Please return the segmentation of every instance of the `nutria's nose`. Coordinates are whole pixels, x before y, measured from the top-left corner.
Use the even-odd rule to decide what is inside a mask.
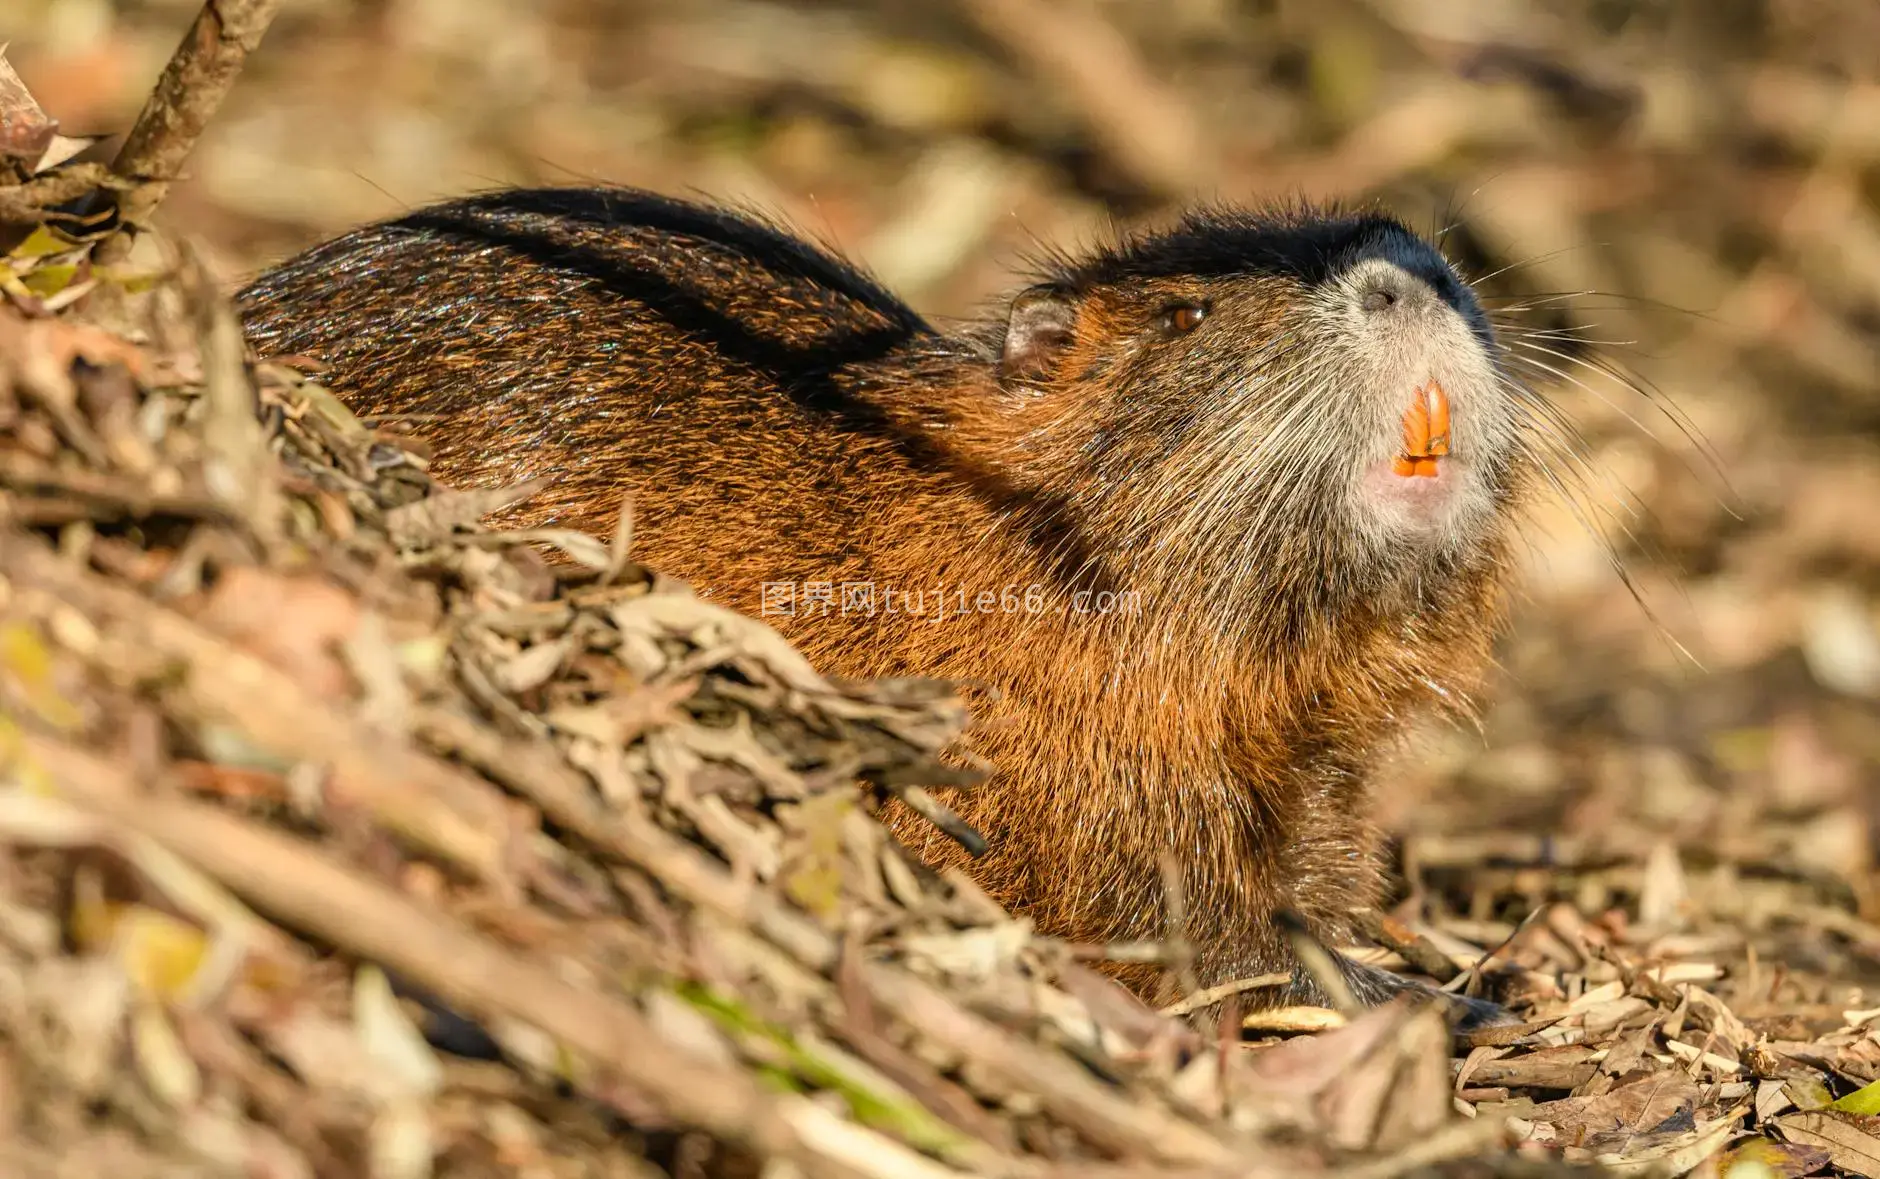
[[[1403,315],[1422,309],[1437,298],[1437,293],[1422,279],[1392,264],[1383,263],[1370,265],[1355,293],[1363,310],[1374,315]]]

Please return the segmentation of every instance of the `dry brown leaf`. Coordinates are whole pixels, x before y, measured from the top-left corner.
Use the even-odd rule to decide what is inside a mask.
[[[427,1102],[405,1098],[381,1109],[373,1119],[368,1138],[369,1173],[373,1179],[430,1179],[439,1145],[432,1112]]]
[[[544,684],[555,675],[577,646],[573,637],[565,636],[560,638],[531,645],[492,669],[491,676],[496,685],[512,695],[527,692]]]
[[[73,362],[80,359],[98,367],[121,364],[139,381],[145,379],[149,365],[145,351],[100,328],[64,319],[28,319],[0,308],[0,388],[11,382],[58,406],[70,406],[77,395],[71,374]]]
[[[1560,1017],[1556,1017],[1520,1023],[1503,1025],[1493,1025],[1469,1031],[1459,1037],[1462,1043],[1471,1048],[1515,1046],[1522,1043],[1560,1022]]]
[[[17,1023],[21,1050],[35,1066],[87,1096],[101,1095],[112,1083],[125,1038],[125,1020],[134,997],[128,978],[117,964],[106,959],[53,958],[32,965],[20,981],[17,999],[27,1017]]]
[[[1622,1150],[1599,1153],[1594,1158],[1610,1171],[1620,1174],[1684,1175],[1717,1153],[1735,1130],[1738,1116],[1731,1116],[1700,1125],[1688,1132],[1652,1135],[1648,1143],[1645,1139],[1631,1139]]]
[[[1813,1111],[1786,1115],[1774,1121],[1774,1127],[1789,1143],[1826,1151],[1834,1166],[1852,1174],[1880,1179],[1880,1117],[1867,1117],[1830,1111]]]
[[[588,534],[568,529],[537,528],[522,530],[472,534],[466,538],[470,542],[497,548],[511,548],[524,545],[545,544],[560,551],[576,563],[590,570],[604,572],[611,568],[612,560],[605,543]]]
[[[1026,948],[1032,937],[1029,922],[1009,921],[999,925],[947,934],[918,934],[899,939],[899,944],[910,962],[928,971],[957,979],[986,979],[1009,967]]]
[[[1286,1006],[1249,1013],[1243,1017],[1242,1029],[1259,1033],[1291,1034],[1325,1032],[1346,1027],[1352,1022],[1339,1012],[1328,1008],[1304,1006]]]
[[[1639,925],[1650,929],[1667,930],[1676,927],[1680,922],[1689,899],[1689,889],[1676,844],[1664,838],[1655,844],[1646,861],[1639,903]]]
[[[356,971],[353,993],[354,1029],[362,1046],[379,1067],[393,1102],[431,1098],[442,1085],[442,1070],[435,1053],[412,1022],[397,999],[382,969],[367,963]]]
[[[201,1095],[203,1083],[201,1071],[188,1054],[160,1003],[147,999],[137,1003],[132,1010],[130,1036],[134,1060],[140,1076],[153,1093],[169,1105],[181,1109],[194,1105]]]
[[[10,161],[37,170],[36,164],[45,154],[56,136],[57,122],[46,115],[6,59],[3,46],[0,46],[0,162]]]
[[[833,791],[806,798],[781,816],[788,833],[781,881],[786,895],[825,921],[834,921],[840,910],[844,872],[847,862],[842,834],[843,820],[855,804],[855,798],[845,792]]]
[[[1449,1085],[1450,1037],[1441,1012],[1427,1008],[1412,1014],[1391,1044],[1391,1081],[1377,1114],[1373,1148],[1383,1151],[1401,1150],[1431,1134],[1453,1116]]]
[[[385,516],[385,525],[394,543],[407,547],[437,544],[458,530],[468,528],[500,510],[522,502],[546,488],[550,480],[535,479],[507,487],[442,492],[388,511]]]
[[[1057,979],[1066,992],[1079,1001],[1097,1024],[1142,1052],[1153,1042],[1168,1041],[1192,1049],[1199,1047],[1199,1038],[1193,1030],[1181,1022],[1164,1016],[1114,980],[1071,961],[1058,968]]]
[[[1697,1086],[1680,1072],[1664,1072],[1596,1096],[1574,1097],[1539,1104],[1523,1116],[1529,1120],[1554,1126],[1559,1143],[1575,1146],[1593,1136],[1628,1130],[1643,1133],[1652,1131],[1671,1118],[1693,1112],[1703,1095]]]
[[[677,706],[697,690],[698,680],[688,679],[645,686],[623,694],[611,695],[592,705],[567,705],[551,708],[541,714],[543,720],[561,732],[582,737],[605,746],[617,747],[630,744],[642,736],[683,718],[684,714]]]
[[[804,796],[805,783],[783,758],[765,747],[752,728],[748,714],[740,713],[733,727],[726,729],[697,726],[669,726],[655,731],[650,738],[652,742],[684,751],[685,756],[695,762],[712,762],[737,768],[759,783],[772,798],[793,799]]]
[[[1570,1090],[1587,1081],[1598,1071],[1593,1049],[1583,1045],[1567,1045],[1540,1049],[1532,1053],[1485,1062],[1479,1066],[1472,1080],[1473,1084],[1488,1087],[1500,1086],[1560,1090]]]
[[[42,173],[66,163],[108,137],[96,135],[73,137],[55,133],[41,155],[31,166],[33,173]]]
[[[832,692],[829,684],[776,630],[758,620],[681,593],[651,593],[620,604],[610,612],[614,623],[623,633],[651,637],[682,637],[706,651],[725,645],[760,668],[772,680],[801,691],[822,694]]]
[[[268,1128],[240,1117],[225,1106],[203,1104],[187,1110],[180,1117],[174,1133],[202,1163],[192,1169],[199,1175],[205,1168],[214,1174],[267,1176],[271,1179],[314,1179],[314,1171],[303,1155]]]
[[[267,1046],[309,1083],[319,1089],[340,1092],[376,1103],[390,1103],[406,1095],[409,1082],[389,1073],[383,1060],[363,1041],[358,1024],[323,1014],[308,1004],[270,1022],[262,1035]]]
[[[1829,1063],[1834,1070],[1863,1085],[1880,1078],[1880,1042],[1869,1036],[1862,1036],[1840,1044],[1836,1049]]]

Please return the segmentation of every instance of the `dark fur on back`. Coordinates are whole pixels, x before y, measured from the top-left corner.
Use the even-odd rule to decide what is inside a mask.
[[[1485,467],[1497,517],[1481,534],[1412,554],[1366,540],[1331,481],[1341,447],[1363,443],[1369,428],[1333,400],[1294,438],[1284,425],[1335,379],[1309,307],[1325,285],[1362,258],[1387,258],[1424,280],[1490,350],[1494,341],[1472,297],[1429,246],[1386,217],[1210,211],[1052,267],[1045,278],[1075,299],[1074,336],[1042,377],[1015,383],[1001,374],[1002,320],[943,336],[863,273],[768,224],[644,193],[613,189],[506,192],[446,204],[343,236],[271,270],[240,295],[247,332],[261,354],[311,354],[333,367],[327,380],[362,415],[433,415],[439,474],[465,486],[553,474],[557,485],[516,518],[607,532],[624,494],[634,497],[637,555],[733,607],[758,614],[764,582],[982,591],[1037,590],[1047,609],[970,610],[939,622],[878,611],[770,617],[821,668],[842,675],[935,674],[988,686],[970,744],[999,768],[996,782],[951,800],[994,846],[972,870],[997,898],[1030,912],[1046,931],[1089,941],[1163,936],[1162,859],[1182,865],[1204,983],[1291,964],[1270,915],[1291,909],[1326,938],[1345,934],[1349,912],[1382,890],[1364,786],[1415,715],[1462,706],[1485,661],[1502,609],[1508,519],[1522,487],[1518,462]],[[1211,335],[1174,341],[1159,317],[1182,299],[1213,306]],[[1136,595],[1137,609],[1078,613],[1071,595],[1094,589]],[[902,815],[896,826],[932,862],[959,858],[952,846]],[[1268,437],[1295,449],[1274,478],[1249,465]]]

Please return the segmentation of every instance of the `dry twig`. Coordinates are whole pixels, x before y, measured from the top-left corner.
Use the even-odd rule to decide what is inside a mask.
[[[119,200],[120,231],[98,247],[95,257],[105,265],[121,261],[129,253],[132,235],[143,228],[173,182],[181,176],[183,163],[234,83],[246,59],[258,45],[280,6],[280,0],[206,0],[164,71],[112,165],[112,172],[132,186]]]

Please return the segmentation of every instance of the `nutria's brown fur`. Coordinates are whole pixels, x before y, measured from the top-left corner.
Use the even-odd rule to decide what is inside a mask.
[[[623,189],[503,192],[430,209],[326,243],[264,275],[241,296],[247,330],[260,352],[310,354],[333,366],[327,381],[361,413],[443,415],[429,431],[442,477],[464,485],[558,477],[525,517],[605,534],[631,491],[638,556],[736,608],[763,615],[763,583],[794,583],[797,613],[766,615],[827,672],[850,675],[934,674],[985,685],[970,746],[998,768],[995,782],[949,800],[992,841],[972,870],[988,889],[1051,932],[1084,940],[1154,938],[1168,932],[1160,860],[1180,863],[1203,984],[1294,965],[1271,915],[1288,908],[1328,939],[1344,936],[1352,908],[1377,900],[1383,883],[1365,793],[1378,762],[1417,714],[1460,707],[1485,664],[1502,612],[1511,517],[1530,474],[1528,409],[1471,294],[1434,250],[1392,220],[1370,214],[1210,212],[1055,263],[996,317],[944,335],[847,264],[753,220]],[[1388,477],[1411,391],[1440,377],[1457,409],[1448,482]],[[923,622],[882,597],[941,588],[946,619]],[[961,853],[920,823],[899,829],[936,863]],[[1390,989],[1376,972],[1353,972],[1366,997]],[[830,586],[830,604],[805,611],[809,583]],[[1287,999],[1323,999],[1303,970]],[[873,585],[875,612],[862,613],[858,583]]]

